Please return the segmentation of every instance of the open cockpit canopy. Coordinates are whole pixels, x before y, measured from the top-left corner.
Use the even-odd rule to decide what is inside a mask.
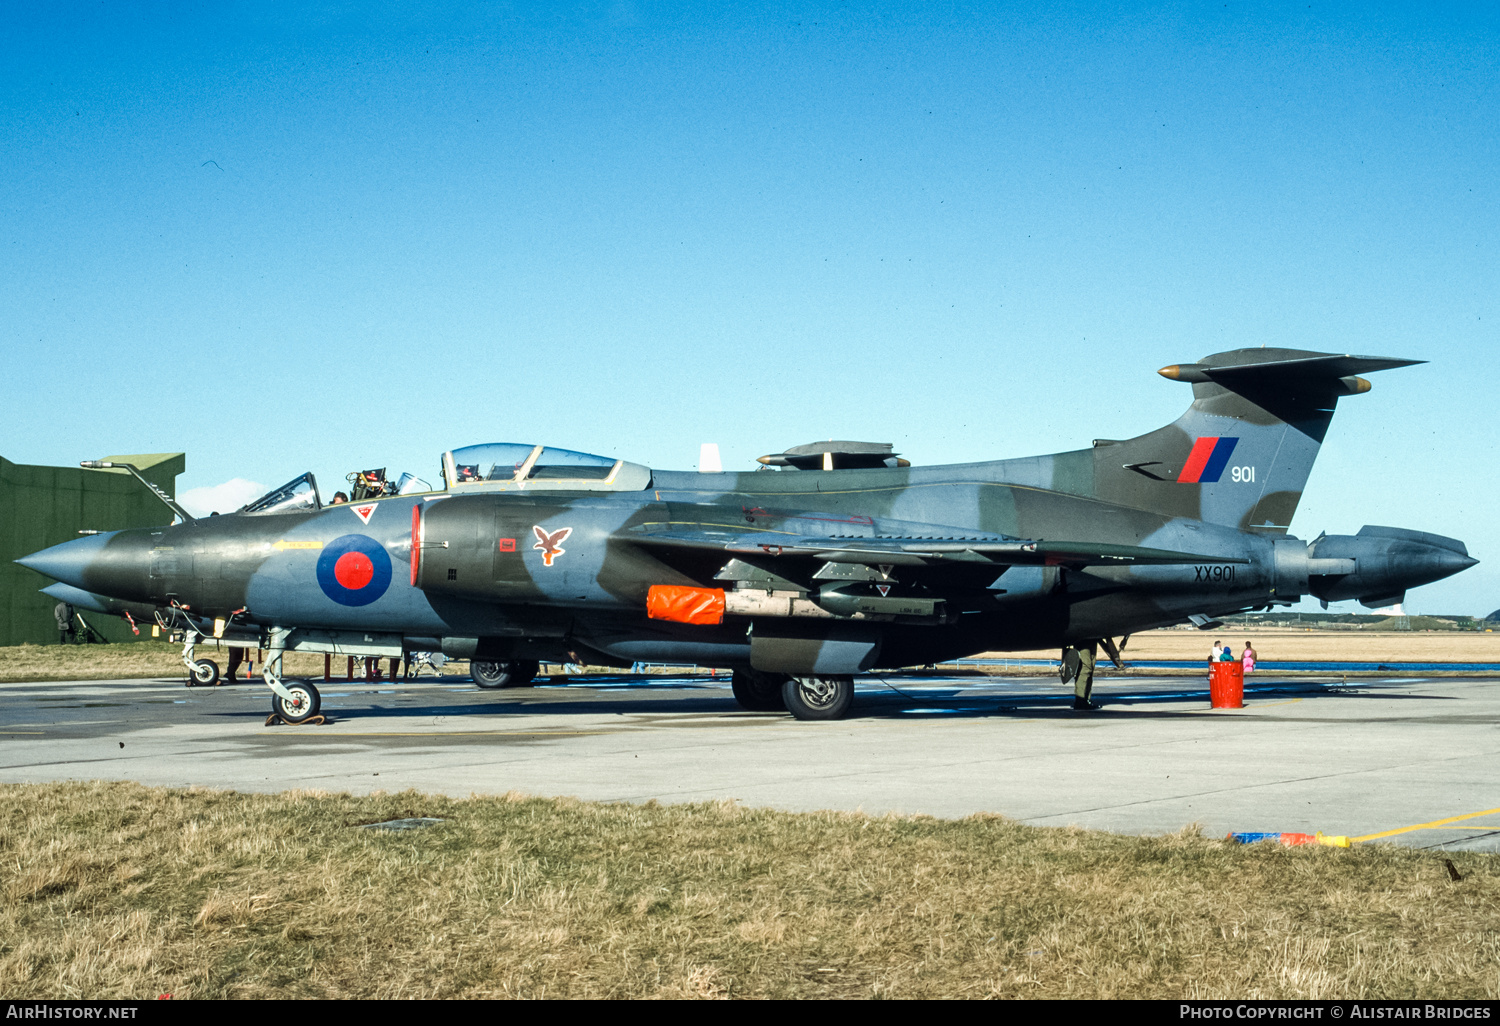
[[[607,457],[548,446],[512,443],[488,443],[451,450],[442,456],[445,487],[454,490],[640,490],[649,486],[651,471],[643,466]]]
[[[322,505],[315,478],[310,471],[265,494],[236,512],[247,514],[269,514],[321,509]]]

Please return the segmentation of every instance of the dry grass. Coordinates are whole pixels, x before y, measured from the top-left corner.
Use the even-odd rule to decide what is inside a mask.
[[[64,680],[104,680],[158,678],[186,680],[187,671],[181,659],[182,646],[161,641],[142,641],[122,644],[96,645],[24,645],[0,647],[0,682],[22,682]],[[322,676],[323,662],[321,655],[293,654],[285,656],[286,673],[295,676]],[[219,648],[211,640],[198,645],[195,653],[198,658],[215,660],[222,672],[227,666],[227,650]],[[344,669],[343,659],[338,659],[335,666],[340,676]]]
[[[1491,855],[1451,854],[1464,880],[1452,882],[1440,857],[1388,845],[1349,850],[1235,846],[1187,833],[1155,839],[1027,827],[993,816],[958,821],[746,810],[727,802],[687,806],[619,806],[510,796],[459,800],[410,793],[359,798],[310,792],[257,795],[99,784],[5,785],[0,823],[0,992],[14,998],[89,997],[562,997],[1022,996],[1027,997],[1496,997],[1500,992],[1500,867]],[[404,834],[354,829],[355,824],[418,815],[444,817],[445,824]]]
[[[24,645],[0,647],[0,683],[87,680],[113,680],[158,678],[186,680],[187,672],[181,660],[181,645],[157,641],[141,641],[123,644],[101,645]],[[322,681],[324,668],[323,655],[312,653],[289,653],[283,657],[286,675]],[[223,672],[227,667],[227,651],[210,638],[196,645],[196,657],[215,661]],[[470,673],[467,660],[449,660],[443,668],[443,675],[463,680]],[[332,657],[332,680],[343,681],[347,670],[346,656]],[[646,669],[646,675],[663,674],[710,673],[706,670],[655,667]],[[587,674],[620,674],[618,668],[584,665],[579,670]],[[560,665],[543,664],[543,674],[561,674]],[[355,671],[357,679],[363,679],[363,662],[356,658]],[[437,680],[429,672],[420,679],[427,681]],[[389,668],[389,659],[380,659],[381,668]]]

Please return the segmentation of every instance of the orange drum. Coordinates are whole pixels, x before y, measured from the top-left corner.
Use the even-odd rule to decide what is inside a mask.
[[[1244,674],[1242,662],[1236,660],[1215,662],[1211,665],[1210,680],[1211,708],[1243,708],[1243,682]]]

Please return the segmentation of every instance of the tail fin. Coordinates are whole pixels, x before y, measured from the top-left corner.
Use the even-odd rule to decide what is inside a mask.
[[[1102,500],[1264,533],[1286,533],[1339,398],[1369,391],[1371,383],[1356,375],[1425,362],[1267,348],[1237,350],[1211,355],[1196,363],[1162,368],[1162,376],[1193,384],[1194,401],[1176,423],[1125,441],[1097,440],[1092,450],[1058,456],[1060,465],[1071,456],[1092,457],[1092,494]]]

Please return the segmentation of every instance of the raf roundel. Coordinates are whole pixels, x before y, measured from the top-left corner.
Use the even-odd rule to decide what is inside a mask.
[[[379,599],[388,589],[392,575],[391,560],[384,547],[365,535],[349,534],[335,540],[324,547],[317,562],[316,573],[319,585],[329,598],[342,605],[354,607],[367,605]]]

